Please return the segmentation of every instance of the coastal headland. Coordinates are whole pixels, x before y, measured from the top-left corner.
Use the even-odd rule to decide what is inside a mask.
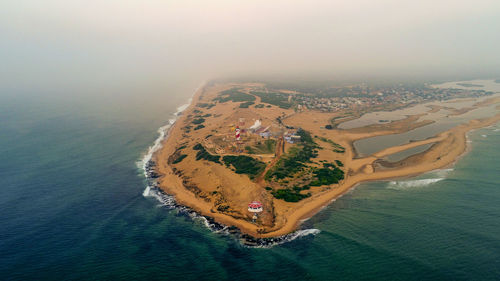
[[[499,107],[500,98],[498,94],[469,90],[446,92],[447,98],[438,100],[404,96],[394,100],[385,98],[383,92],[368,93],[361,98],[352,96],[332,97],[291,89],[273,87],[260,83],[218,83],[212,82],[197,90],[190,105],[182,114],[170,130],[160,149],[153,156],[159,187],[166,193],[174,196],[178,204],[184,205],[222,224],[239,228],[243,233],[259,238],[276,237],[295,231],[300,223],[361,182],[391,179],[416,175],[451,165],[467,150],[467,132],[497,123],[500,119]],[[457,119],[456,124],[431,136],[386,147],[374,153],[360,156],[354,148],[355,141],[382,136],[394,136],[446,122]],[[369,112],[403,110],[422,105],[426,109],[392,120],[381,119],[371,124],[345,129],[338,128],[337,124],[358,118]],[[392,161],[386,157],[425,145],[430,147],[424,151],[410,154],[398,161]],[[248,204],[253,201],[262,202],[263,210],[256,220],[248,209]],[[488,114],[477,114],[478,109]],[[462,107],[452,107],[460,103]]]

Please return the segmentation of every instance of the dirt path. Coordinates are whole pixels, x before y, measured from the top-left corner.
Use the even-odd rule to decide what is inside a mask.
[[[276,145],[275,156],[275,158],[267,165],[265,170],[257,177],[256,182],[258,184],[262,186],[264,186],[265,182],[265,176],[268,171],[277,163],[284,152],[285,144],[283,137],[280,137]]]

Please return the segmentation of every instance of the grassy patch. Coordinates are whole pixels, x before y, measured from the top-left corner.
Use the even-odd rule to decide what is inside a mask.
[[[344,179],[344,172],[340,169],[336,167],[331,167],[334,165],[332,164],[325,163],[323,168],[315,168],[313,172],[314,178],[310,183],[311,186],[318,186],[335,184],[339,182],[340,180]]]
[[[220,156],[210,154],[202,145],[198,143],[193,148],[194,150],[198,150],[197,154],[196,155],[196,160],[201,160],[201,159],[217,163],[221,164],[220,163]]]
[[[215,106],[215,103],[198,103],[197,106],[203,108],[209,109]]]
[[[280,190],[273,191],[272,194],[275,198],[280,199],[282,199],[287,202],[297,202],[305,198],[307,198],[311,196],[311,194],[310,193],[304,194],[298,193],[300,192],[295,189],[278,189]]]
[[[201,124],[197,126],[193,129],[196,130],[198,130],[204,128],[205,128],[205,126]]]
[[[288,102],[288,99],[289,95],[275,92],[273,93],[269,93],[253,91],[250,93],[259,97],[260,97],[262,102],[265,103],[277,106],[284,109],[289,109],[293,104]]]
[[[272,139],[267,139],[266,141],[260,142],[253,146],[247,146],[245,147],[246,151],[250,154],[271,154],[275,152],[276,142],[276,140]]]
[[[239,105],[240,108],[247,108],[255,103],[252,101],[247,101],[249,102],[244,102]]]
[[[179,155],[175,160],[174,159],[172,163],[175,164],[180,163],[183,159],[187,157],[187,155],[186,154],[183,154]]]
[[[235,102],[251,102],[255,101],[255,97],[251,95],[241,92],[236,88],[235,88],[224,91],[223,91],[213,100],[222,103],[230,101]]]
[[[201,124],[205,122],[205,119],[200,117],[201,118],[197,118],[192,121],[193,124],[197,125]]]
[[[334,152],[339,153],[343,153],[345,152],[345,148],[339,144],[336,143],[329,139],[322,137],[318,137],[321,141],[329,143],[332,147]]]
[[[235,172],[239,174],[246,174],[252,179],[259,174],[265,169],[266,165],[262,162],[255,159],[251,157],[243,155],[237,156],[223,156],[223,160],[227,167],[231,165],[235,168]]]

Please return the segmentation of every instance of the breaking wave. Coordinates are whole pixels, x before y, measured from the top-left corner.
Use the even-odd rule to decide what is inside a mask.
[[[439,177],[445,177],[451,172],[455,170],[453,168],[449,168],[447,169],[442,169],[436,170],[430,173],[431,174],[435,175]]]
[[[445,169],[440,169],[426,173],[431,178],[421,179],[416,179],[396,181],[389,181],[387,188],[397,190],[403,190],[413,188],[424,187],[446,179],[447,175],[455,169],[452,168]]]
[[[154,141],[153,145],[149,147],[147,152],[141,160],[137,162],[137,167],[143,170],[145,176],[147,177],[147,167],[149,162],[150,164],[153,154],[157,151],[162,147],[162,141],[165,140],[168,135],[169,130],[184,110],[188,108],[193,98],[190,98],[187,104],[178,107],[176,112],[173,114],[174,118],[169,119],[167,124],[159,128],[157,131],[159,135],[157,139]]]
[[[423,187],[440,181],[446,179],[444,178],[433,178],[429,179],[410,180],[406,181],[390,181],[388,187],[389,189],[402,190],[418,187]]]

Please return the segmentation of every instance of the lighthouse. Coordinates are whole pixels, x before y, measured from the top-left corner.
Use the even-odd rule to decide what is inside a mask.
[[[258,213],[262,212],[263,210],[263,205],[261,202],[257,201],[252,201],[252,202],[248,204],[248,211],[254,214],[252,218],[254,222],[258,217]]]
[[[235,137],[236,141],[240,141],[241,140],[241,136],[239,126],[237,126],[235,132]]]

